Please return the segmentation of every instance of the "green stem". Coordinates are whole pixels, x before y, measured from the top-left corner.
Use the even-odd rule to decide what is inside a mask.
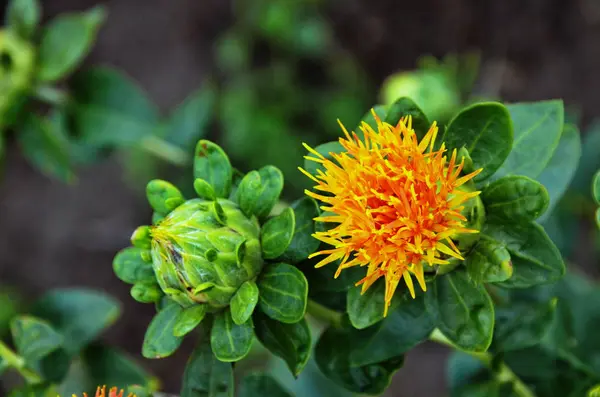
[[[187,152],[172,144],[154,135],[147,135],[139,143],[140,147],[152,154],[166,161],[179,166],[187,166],[190,162],[190,157]]]
[[[342,322],[342,314],[330,309],[311,300],[308,300],[307,307],[307,313],[316,319],[324,323],[328,323],[337,328],[341,328]]]
[[[34,94],[36,98],[51,105],[60,106],[65,105],[68,100],[68,94],[65,92],[55,87],[42,85],[36,88]]]
[[[496,378],[499,382],[505,383],[507,382],[512,383],[515,394],[520,397],[536,397],[529,387],[503,362],[493,368],[492,367],[492,362],[493,358],[491,354],[487,352],[470,352],[461,350],[451,342],[437,329],[435,329],[430,336],[430,340],[435,342],[463,352],[468,354],[482,362],[487,367],[494,370]]]
[[[25,367],[25,363],[23,359],[12,351],[4,342],[0,341],[0,357],[6,362],[9,367],[13,368],[18,371],[23,378],[30,384],[35,384],[43,382],[39,375]]]

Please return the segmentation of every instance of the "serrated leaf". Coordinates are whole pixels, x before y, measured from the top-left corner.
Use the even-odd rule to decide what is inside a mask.
[[[308,256],[318,250],[320,243],[313,235],[316,231],[316,225],[314,219],[319,216],[320,211],[317,202],[313,199],[308,197],[304,197],[291,204],[295,217],[295,226],[292,240],[281,258],[284,261],[294,264],[298,263],[308,258]]]
[[[504,162],[509,155],[513,144],[513,129],[511,119],[507,109],[503,104],[492,102],[483,102],[466,107],[451,121],[441,141],[450,149],[459,149],[463,146],[467,148],[476,169],[483,168],[482,172],[473,179],[478,183],[490,177]]]
[[[182,337],[174,336],[174,329],[178,319],[183,309],[177,304],[171,303],[156,314],[148,327],[146,331],[142,348],[142,354],[145,358],[154,359],[168,357],[178,349],[182,341]]]
[[[565,193],[574,176],[577,169],[581,155],[581,144],[580,133],[576,126],[568,124],[564,126],[557,148],[549,162],[541,173],[536,179],[547,189],[549,195],[550,201],[548,208],[538,221],[542,222],[547,219]]]
[[[194,177],[203,179],[211,184],[217,197],[228,197],[231,189],[232,179],[232,168],[228,157],[221,147],[212,142],[205,140],[200,140],[196,147],[194,161]]]
[[[54,133],[52,124],[47,120],[40,117],[33,113],[28,113],[16,136],[16,138],[25,157],[31,164],[46,175],[68,183],[74,180],[75,176],[70,164],[68,142],[64,140],[58,135]]]
[[[129,284],[134,284],[138,282],[151,281],[155,279],[155,275],[151,263],[144,261],[141,253],[146,251],[137,247],[128,247],[120,251],[119,251],[113,260],[113,270],[116,276],[122,281]]]
[[[304,316],[306,310],[308,290],[308,284],[306,278],[302,272],[295,267],[285,263],[278,263],[266,266],[259,278],[257,283],[260,291],[259,300],[259,307],[263,313],[275,320],[285,323],[295,323],[301,320]]]
[[[212,351],[218,360],[225,362],[235,362],[244,358],[249,352],[251,348],[253,339],[253,332],[251,320],[249,320],[245,323],[240,325],[236,324],[233,320],[229,310],[225,310],[215,316],[210,338]]]
[[[494,175],[494,180],[507,175],[523,175],[535,179],[540,175],[549,162],[559,142],[564,123],[564,111],[563,102],[559,100],[543,101],[532,103],[518,103],[506,105],[514,126],[514,139],[513,148],[503,165]]]
[[[431,125],[427,117],[424,113],[413,100],[407,97],[401,97],[392,104],[390,105],[385,118],[385,122],[390,124],[396,126],[402,117],[411,116],[412,120],[412,126],[419,140],[420,141],[428,131]]]
[[[311,334],[309,326],[305,319],[293,324],[286,324],[272,319],[258,312],[254,317],[255,332],[258,339],[271,353],[283,359],[286,363],[292,374],[296,377],[301,373],[308,361],[312,347],[311,342]]]
[[[274,379],[272,377],[265,374],[252,374],[245,377],[240,384],[240,388],[239,397],[293,397],[293,395],[286,390]]]
[[[484,188],[481,194],[481,198],[484,204],[487,216],[496,216],[508,222],[526,222],[535,220],[545,212],[549,204],[550,199],[546,188],[538,182],[528,177],[522,176],[505,176],[493,182]]]
[[[62,335],[53,329],[49,323],[31,316],[23,315],[19,315],[11,320],[11,332],[17,351],[30,365],[45,357],[63,345],[63,339]]]
[[[470,281],[465,271],[457,269],[449,273],[435,279],[430,288],[425,294],[425,300],[428,311],[432,317],[437,328],[453,343],[462,349],[469,351],[484,352],[491,344],[494,325],[494,309],[492,300],[482,285],[477,285]]]
[[[8,26],[22,37],[26,39],[31,38],[37,27],[41,18],[41,8],[39,2],[36,0],[11,0],[6,11],[6,22]]]
[[[46,320],[52,325],[54,329],[62,334],[64,339],[63,345],[68,354],[75,354],[90,342],[96,339],[104,330],[115,322],[120,313],[120,304],[114,298],[98,291],[78,288],[70,289],[57,289],[44,295],[33,307],[31,311],[33,315]]]
[[[197,345],[187,363],[183,376],[183,382],[181,392],[181,397],[234,397],[234,381],[232,364],[219,361],[215,357],[207,340]]]
[[[262,252],[265,259],[274,259],[282,256],[292,241],[295,228],[295,214],[292,208],[286,208],[282,213],[268,220],[262,228],[260,236]]]
[[[251,281],[247,281],[242,284],[232,299],[230,305],[231,314],[234,322],[239,325],[244,323],[251,317],[258,302],[259,296],[259,289],[255,282]]]
[[[350,357],[353,348],[359,341],[353,341],[348,330],[329,327],[321,336],[315,348],[315,360],[322,373],[332,381],[350,391],[357,393],[373,395],[379,395],[385,391],[389,385],[393,374],[403,365],[405,359],[401,356],[382,362],[365,366],[355,366],[351,364]]]
[[[534,223],[513,224],[509,227],[488,222],[481,231],[482,236],[487,236],[505,245],[510,254],[513,267],[513,274],[510,279],[498,284],[503,287],[510,288],[525,288],[537,285],[548,284],[560,279],[565,274],[565,266],[560,253],[541,226]]]
[[[37,78],[42,81],[55,81],[72,72],[89,52],[96,38],[97,33],[106,16],[106,10],[100,5],[85,12],[59,15],[43,30],[39,51],[39,65]]]

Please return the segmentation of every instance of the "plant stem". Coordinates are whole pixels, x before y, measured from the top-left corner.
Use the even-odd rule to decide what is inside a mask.
[[[12,351],[4,342],[0,341],[0,357],[6,362],[9,367],[13,368],[18,371],[23,378],[30,384],[34,384],[43,382],[39,375],[25,367],[25,363],[23,359]]]
[[[166,161],[179,166],[185,166],[191,163],[189,154],[180,148],[154,135],[147,135],[139,143],[140,147],[152,154]]]
[[[340,329],[342,322],[342,317],[341,313],[339,313],[315,302],[311,300],[308,300],[307,307],[307,313],[316,319],[325,323],[331,324],[333,326]]]
[[[536,397],[529,387],[502,361],[498,366],[493,367],[496,378],[499,382],[505,383],[507,382],[512,383],[514,392],[520,397]],[[493,358],[491,354],[487,352],[470,352],[461,350],[451,342],[437,329],[435,329],[430,336],[430,340],[435,342],[463,352],[468,354],[482,362],[488,368],[492,369],[492,362]]]

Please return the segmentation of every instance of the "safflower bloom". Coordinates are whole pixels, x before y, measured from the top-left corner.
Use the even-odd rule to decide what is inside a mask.
[[[366,276],[355,284],[362,285],[362,294],[380,277],[385,277],[385,300],[384,315],[386,315],[394,293],[402,278],[414,299],[415,293],[412,275],[425,292],[424,265],[447,265],[450,258],[464,259],[452,239],[462,233],[477,233],[478,231],[464,227],[467,219],[461,212],[466,201],[478,195],[480,191],[469,191],[461,187],[479,173],[481,169],[459,178],[464,165],[464,157],[457,165],[457,150],[453,150],[448,161],[444,142],[439,148],[434,148],[438,129],[435,121],[419,143],[410,116],[401,119],[396,126],[381,121],[373,111],[377,126],[377,131],[363,121],[360,129],[364,134],[362,141],[353,131],[351,135],[339,121],[345,136],[338,139],[345,151],[330,154],[333,161],[304,144],[313,156],[304,157],[321,165],[315,176],[300,168],[300,170],[318,184],[313,188],[320,192],[306,191],[307,195],[321,201],[324,213],[314,221],[338,224],[329,230],[316,232],[313,236],[332,247],[312,254],[309,258],[326,255],[315,267],[321,267],[335,261],[340,261],[335,278],[345,269],[355,266],[367,266]]]
[[[123,397],[124,394],[124,390],[119,390],[115,387],[110,388],[108,395],[106,394],[106,390],[107,390],[106,386],[101,386],[103,387],[98,386],[96,392],[95,397]],[[130,393],[127,397],[136,397],[135,394]],[[83,397],[88,397],[87,393],[83,392]],[[73,395],[73,397],[78,397],[75,395]]]

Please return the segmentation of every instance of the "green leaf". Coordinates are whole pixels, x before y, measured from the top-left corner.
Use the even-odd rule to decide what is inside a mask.
[[[305,319],[293,324],[286,324],[272,319],[258,312],[254,317],[255,332],[258,339],[271,353],[283,359],[286,363],[294,377],[298,377],[307,363],[310,356],[311,348],[311,334],[309,326]]]
[[[182,337],[190,332],[196,328],[203,320],[206,314],[207,310],[207,306],[202,304],[196,304],[196,305],[183,309],[179,315],[176,321],[173,332],[175,336]]]
[[[332,153],[337,154],[345,151],[342,145],[337,141],[333,141],[322,144],[313,149],[324,157],[324,158],[335,162],[333,158]],[[305,158],[304,163],[304,170],[313,175],[317,175],[317,171],[320,170],[324,171],[324,167],[318,162],[313,161]],[[309,153],[309,157],[317,158],[313,153]]]
[[[213,118],[217,92],[214,84],[210,82],[205,82],[201,88],[191,94],[180,104],[175,108],[165,123],[165,140],[182,148],[187,149],[192,149],[197,141],[205,136],[209,126]]]
[[[136,384],[149,389],[154,389],[158,380],[155,378],[130,357],[116,348],[99,343],[94,343],[86,348],[83,352],[82,359],[86,367],[89,376],[95,385],[109,385],[121,389],[125,389]]]
[[[424,113],[413,100],[407,97],[401,97],[391,104],[384,119],[386,123],[396,126],[401,118],[407,116],[412,116],[412,127],[415,131],[419,140],[423,138],[428,131],[431,125],[427,117]]]
[[[316,225],[314,219],[319,216],[320,212],[317,202],[313,199],[308,197],[304,197],[292,203],[291,206],[295,215],[295,227],[292,240],[283,255],[281,260],[294,264],[298,263],[308,258],[308,256],[318,250],[320,243],[313,235],[316,231]]]
[[[363,293],[361,293],[361,287],[351,287],[347,295],[347,310],[351,324],[358,329],[364,329],[384,319],[385,299],[385,284],[384,280],[378,280]],[[394,310],[404,299],[404,293],[397,292],[394,296],[390,305],[389,310]]]
[[[185,199],[179,189],[169,182],[162,180],[153,180],[148,183],[146,189],[146,195],[151,206],[157,213],[165,215],[169,213],[177,207],[185,202]]]
[[[481,198],[485,206],[486,215],[499,217],[506,221],[513,222],[525,222],[535,220],[545,212],[549,204],[550,199],[546,188],[538,182],[528,177],[522,176],[506,176],[493,182],[484,188],[481,194]]]
[[[545,186],[548,192],[550,200],[548,208],[544,214],[540,217],[539,222],[542,222],[547,219],[566,191],[574,176],[578,166],[581,155],[581,141],[579,132],[576,126],[566,124],[563,129],[559,143],[552,157],[547,165],[540,175],[536,178],[541,184]]]
[[[465,145],[473,161],[475,169],[483,168],[482,172],[474,178],[477,183],[488,178],[502,165],[509,154],[513,144],[513,129],[509,113],[506,107],[500,103],[488,102],[483,102],[466,107],[451,121],[441,141],[445,143],[449,149],[459,149]]]
[[[564,122],[564,113],[563,102],[558,100],[530,103],[519,103],[507,105],[514,128],[514,138],[513,149],[501,168],[494,174],[494,180],[507,175],[523,175],[536,179],[548,164],[559,142]]]
[[[274,379],[272,377],[265,374],[252,374],[245,377],[241,382],[238,397],[293,397],[293,395],[286,390]]]
[[[217,359],[224,362],[235,362],[244,358],[250,351],[253,339],[253,331],[251,318],[246,323],[239,325],[234,322],[229,310],[224,310],[215,316],[214,322],[212,327],[210,340],[212,350]]]
[[[510,254],[504,245],[486,236],[482,236],[466,257],[464,262],[469,276],[475,283],[494,283],[504,281],[510,278],[513,273],[513,269]]]
[[[200,178],[196,178],[194,182],[194,189],[199,197],[208,200],[216,200],[216,195],[212,186],[206,181]]]
[[[262,221],[269,215],[278,201],[284,185],[284,178],[282,172],[275,166],[268,165],[259,169],[258,171],[262,186],[262,190],[254,207],[254,214]]]
[[[13,388],[8,395],[8,397],[53,397],[56,393],[54,392],[52,387],[50,387],[46,384],[36,384],[34,385],[26,385]]]
[[[26,159],[35,167],[42,171],[45,175],[56,178],[64,182],[71,182],[76,178],[70,164],[68,143],[59,137],[53,130],[53,125],[47,120],[41,118],[33,113],[28,113],[19,131],[15,136]]]
[[[260,174],[256,171],[251,171],[242,178],[236,191],[236,201],[245,215],[249,217],[253,215],[262,189]]]
[[[266,266],[259,278],[258,285],[260,293],[259,298],[259,306],[261,311],[273,319],[285,323],[295,323],[301,320],[304,316],[306,310],[308,290],[308,284],[306,278],[302,272],[295,267],[285,263],[278,263]]]
[[[282,256],[292,241],[295,228],[295,214],[293,208],[286,208],[282,213],[268,220],[261,229],[261,242],[263,257],[266,259],[274,259]]]
[[[67,14],[59,16],[55,19],[44,29],[39,49],[39,66],[37,78],[41,81],[53,81],[58,80],[74,70],[88,53],[94,43],[98,31],[106,16],[105,7],[97,6],[86,12]]]
[[[151,280],[147,281],[143,281],[135,283],[130,290],[130,294],[135,301],[142,303],[153,303],[157,302],[161,299],[164,294],[162,290],[159,286],[156,280]]]
[[[143,145],[143,138],[149,135],[156,127],[158,120],[158,110],[145,93],[130,77],[118,70],[106,67],[95,67],[83,72],[77,73],[72,80],[70,87],[73,100],[73,105],[69,110],[74,135],[80,140],[79,145],[97,151],[100,147],[123,146],[136,146]]]
[[[597,204],[600,205],[600,171],[598,171],[595,176],[593,182],[593,188],[592,186],[593,195],[595,199]]]
[[[183,309],[177,303],[171,303],[156,314],[148,327],[146,331],[142,348],[142,354],[145,358],[154,359],[168,357],[178,349],[182,341],[182,337],[174,336],[174,329],[178,319]]]
[[[90,342],[96,339],[104,330],[115,322],[120,313],[120,303],[113,298],[101,292],[87,289],[73,288],[69,289],[57,289],[44,295],[34,306],[31,312],[34,316],[47,320],[56,330],[62,334],[64,339],[63,346],[68,354],[75,354]]]
[[[434,328],[433,322],[426,310],[424,300],[424,293],[419,293],[414,300],[408,293],[403,293],[396,308],[390,311],[385,319],[374,326],[358,332],[358,338],[361,342],[352,351],[350,358],[353,365],[364,366],[381,362],[397,357],[407,352],[429,337]]]
[[[232,364],[219,361],[213,354],[210,345],[207,341],[199,344],[194,350],[187,363],[183,376],[183,382],[180,397],[234,397],[234,381]]]
[[[556,298],[546,302],[537,304],[527,303],[512,303],[506,307],[496,308],[496,316],[493,343],[493,350],[497,352],[503,352],[523,349],[540,344],[544,336],[549,329],[554,318],[554,314],[556,306]]]
[[[233,171],[228,157],[221,147],[212,142],[205,140],[200,140],[196,146],[194,162],[194,177],[203,179],[211,184],[217,197],[228,197],[231,188]]]
[[[428,311],[434,319],[437,328],[453,343],[464,350],[480,352],[486,351],[491,344],[494,324],[494,309],[492,300],[483,286],[472,283],[464,270],[457,270],[436,278],[431,285],[431,290],[425,293],[425,300]]]
[[[247,281],[242,284],[232,299],[230,305],[232,317],[233,321],[237,324],[240,325],[246,322],[251,317],[258,302],[259,296],[259,289],[255,282],[251,281]]]
[[[30,364],[35,362],[45,357],[63,345],[63,338],[61,334],[56,331],[45,321],[26,315],[18,315],[11,322],[11,331],[14,343],[19,354]]]
[[[487,222],[482,231],[482,236],[487,236],[500,242],[505,245],[510,254],[513,267],[513,274],[511,278],[497,285],[507,288],[527,288],[535,285],[548,284],[560,279],[565,274],[565,266],[560,253],[541,226],[534,223],[514,224],[507,226],[495,224]]]
[[[22,37],[26,39],[31,38],[41,19],[41,8],[39,2],[36,0],[11,0],[6,11],[6,22],[12,30],[16,31]]]
[[[378,395],[384,392],[389,385],[393,374],[403,365],[404,360],[403,356],[395,357],[386,361],[364,366],[358,366],[352,365],[350,358],[353,346],[360,342],[351,339],[351,331],[329,327],[321,336],[315,348],[315,360],[322,373],[332,381],[350,391],[363,394]]]
[[[155,280],[155,275],[151,263],[144,261],[141,254],[146,251],[137,247],[128,247],[118,252],[113,261],[113,270],[117,277],[122,281],[129,284],[134,284],[138,282],[150,281]]]

